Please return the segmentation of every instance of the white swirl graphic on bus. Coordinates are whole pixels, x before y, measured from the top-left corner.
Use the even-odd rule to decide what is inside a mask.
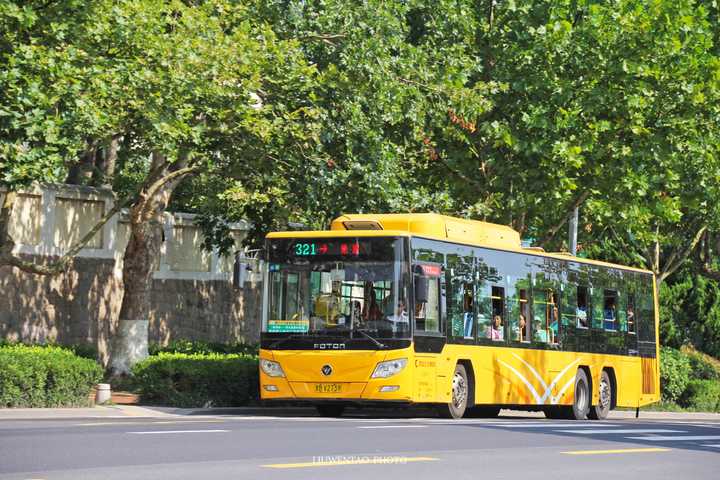
[[[563,377],[571,368],[582,360],[580,357],[565,367],[548,385],[534,367],[517,354],[510,353],[516,358],[525,365],[539,382],[544,391],[542,396],[538,391],[526,377],[515,368],[502,360],[497,361],[504,366],[519,378],[527,387],[538,405],[544,405],[549,398],[551,406],[557,404],[568,389],[573,385],[575,379],[575,375],[563,385],[556,396],[552,396],[552,391]]]

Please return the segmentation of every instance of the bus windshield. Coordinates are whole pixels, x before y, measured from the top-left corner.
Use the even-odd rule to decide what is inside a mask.
[[[404,260],[403,240],[395,238],[359,238],[288,239],[272,240],[268,243],[268,283],[262,329],[263,335],[281,338],[285,336],[349,339],[362,339],[380,345],[379,339],[410,338],[410,324],[407,306],[407,269]]]

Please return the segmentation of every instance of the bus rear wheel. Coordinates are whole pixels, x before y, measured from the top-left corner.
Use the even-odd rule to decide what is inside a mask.
[[[582,369],[578,369],[576,376],[574,388],[574,399],[572,407],[572,418],[579,420],[584,420],[587,418],[590,408],[591,397],[588,378],[584,370]]]
[[[315,404],[316,409],[320,416],[325,417],[341,417],[344,411],[345,406],[340,404]]]
[[[599,387],[599,404],[591,407],[589,410],[588,417],[594,420],[602,420],[606,419],[611,408],[612,398],[613,393],[612,390],[612,384],[607,371],[603,370],[601,376]]]
[[[463,365],[459,364],[455,368],[452,381],[452,397],[450,402],[439,406],[438,410],[441,416],[447,418],[459,419],[463,417],[466,411],[468,398],[469,386],[466,371]]]

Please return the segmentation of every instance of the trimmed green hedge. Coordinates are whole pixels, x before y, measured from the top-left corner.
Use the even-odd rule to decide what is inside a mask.
[[[669,347],[662,347],[660,353],[660,371],[661,391],[662,399],[667,402],[676,402],[687,388],[692,370],[690,361],[687,355],[680,351]]]
[[[240,406],[245,405],[258,399],[258,357],[246,355],[209,353],[204,354],[160,353],[146,359],[133,367],[134,383],[144,402],[179,407],[197,407]]]
[[[162,353],[206,354],[216,353],[229,354],[258,355],[259,349],[259,345],[238,342],[228,343],[209,342],[198,340],[173,340],[166,345],[152,344],[149,347],[149,355],[155,355]]]
[[[0,346],[0,407],[66,407],[87,406],[89,402],[88,398],[92,387],[101,380],[103,373],[102,369],[95,361],[77,356],[72,351],[54,346],[29,346],[17,344]]]

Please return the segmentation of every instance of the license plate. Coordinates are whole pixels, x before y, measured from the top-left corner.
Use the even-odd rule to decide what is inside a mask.
[[[317,393],[340,393],[342,389],[342,385],[338,383],[323,383],[319,384],[314,384],[314,391]]]

